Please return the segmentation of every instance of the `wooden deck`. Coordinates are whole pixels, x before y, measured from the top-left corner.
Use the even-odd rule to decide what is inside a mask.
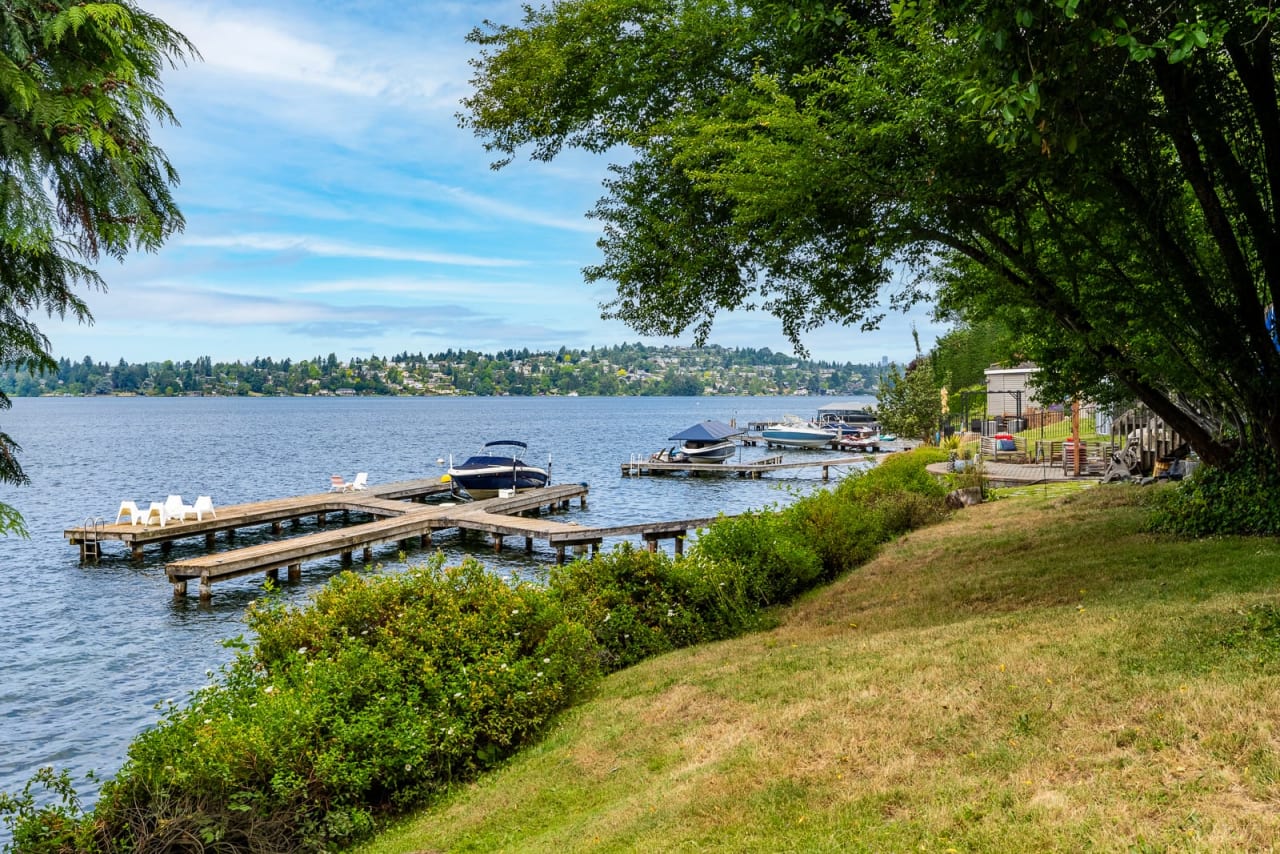
[[[1012,487],[1074,481],[1097,480],[1098,472],[1090,470],[1083,471],[1078,477],[1064,470],[1063,464],[998,462],[983,460],[983,476],[988,485],[994,487]],[[929,464],[925,469],[936,476],[944,476],[950,473],[946,462]]]
[[[315,515],[322,524],[326,514],[357,512],[374,516],[372,521],[346,525],[168,563],[165,570],[176,597],[186,596],[189,581],[198,581],[201,600],[211,599],[213,582],[259,573],[277,579],[280,568],[287,568],[289,580],[299,580],[303,562],[337,555],[349,563],[358,548],[367,563],[375,546],[392,542],[430,544],[434,532],[447,528],[489,534],[495,551],[501,551],[507,538],[522,536],[527,553],[539,538],[556,550],[557,562],[564,563],[567,549],[597,553],[604,539],[640,535],[652,551],[662,539],[674,539],[676,554],[682,553],[683,541],[689,531],[712,523],[714,517],[603,527],[590,527],[520,514],[535,513],[544,508],[567,508],[574,497],[585,507],[589,488],[584,484],[567,484],[469,503],[434,505],[413,502],[449,488],[435,480],[390,484],[355,493],[324,493],[217,508],[217,518],[169,523],[163,526],[106,525],[66,529],[64,536],[86,556],[86,543],[93,543],[95,553],[102,539],[123,542],[139,557],[144,545],[159,544],[164,551],[174,540],[205,536],[207,547],[214,548],[216,533],[224,532],[230,542],[238,528],[271,524],[272,533],[283,534],[283,523]]]
[[[756,479],[769,472],[807,468],[822,467],[822,480],[829,480],[829,468],[848,466],[865,462],[867,455],[832,458],[821,458],[797,462],[785,462],[781,454],[756,461],[737,463],[727,461],[722,463],[689,463],[658,461],[638,457],[622,464],[622,476],[641,476],[677,473],[686,473],[693,476],[708,475],[733,475]]]

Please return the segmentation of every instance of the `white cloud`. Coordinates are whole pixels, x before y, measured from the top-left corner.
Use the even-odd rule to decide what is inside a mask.
[[[214,248],[246,252],[285,252],[337,258],[370,259],[474,267],[516,267],[527,263],[519,260],[466,255],[351,243],[307,236],[272,234],[240,234],[227,236],[190,236],[180,239],[182,246]]]

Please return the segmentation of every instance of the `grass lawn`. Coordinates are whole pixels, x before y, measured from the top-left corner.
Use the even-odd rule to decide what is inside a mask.
[[[489,776],[379,837],[366,852],[756,851],[783,852],[1271,851],[1280,841],[1280,542],[1268,539],[1179,540],[1142,533],[1142,489],[1121,484],[1068,494],[1029,490],[971,509],[892,544],[873,562],[786,610],[776,630],[667,655],[607,678],[592,700],[562,716],[544,740]]]

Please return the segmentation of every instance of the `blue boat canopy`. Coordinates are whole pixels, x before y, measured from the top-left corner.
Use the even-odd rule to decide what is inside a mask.
[[[670,437],[668,441],[717,441],[741,434],[741,430],[716,420],[706,420]]]

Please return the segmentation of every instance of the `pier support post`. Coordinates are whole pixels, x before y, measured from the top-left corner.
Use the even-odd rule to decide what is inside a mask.
[[[201,574],[199,586],[199,598],[201,602],[207,602],[211,601],[212,591],[210,578],[207,571]]]
[[[345,509],[343,511],[343,518],[344,524],[349,524],[350,520],[350,511]]]
[[[347,566],[351,565],[353,557],[353,554],[351,550],[346,550],[341,552],[341,561],[342,565]]]
[[[229,543],[235,539],[236,529],[234,528],[228,528],[226,532],[226,539]]]
[[[499,553],[502,551],[503,541],[503,535],[497,534],[493,534],[493,549],[495,553]]]
[[[684,539],[685,539],[683,534],[678,534],[674,539],[674,554],[677,556],[682,556],[683,554]]]
[[[131,550],[132,558],[139,561],[143,559],[143,548],[142,544],[136,542],[132,545]]]
[[[294,517],[291,521],[293,529],[300,528],[302,523],[300,517]]]
[[[829,481],[829,466],[823,464],[822,469],[822,481]]]
[[[161,550],[162,554],[168,554],[172,551],[173,545],[172,541],[166,540],[161,543]]]
[[[205,534],[205,545],[207,549],[213,549],[215,546],[215,532],[210,532]]]
[[[647,538],[647,548],[650,553],[656,553],[657,549],[657,538]]]
[[[271,528],[273,534],[280,534],[282,531],[282,525],[280,521],[276,521],[272,523]]]
[[[362,563],[367,564],[371,562],[372,558],[372,547],[368,545],[365,545],[362,551]]]
[[[420,538],[421,546],[425,548],[429,547],[432,543],[432,534],[430,529],[422,534]]]
[[[300,581],[301,577],[301,563],[298,563],[288,565],[288,580],[292,582]]]
[[[525,553],[531,553],[533,549],[533,543],[534,541],[532,536],[525,536]]]
[[[558,544],[556,547],[556,561],[558,565],[563,565],[565,561],[565,546]]]
[[[175,599],[185,598],[187,594],[187,583],[186,580],[172,582],[173,590],[173,595]]]
[[[273,568],[266,571],[265,575],[267,579],[271,580],[273,582],[277,582],[279,578],[278,568]]]
[[[326,523],[326,514],[322,512],[317,514],[317,526],[323,527]]]

